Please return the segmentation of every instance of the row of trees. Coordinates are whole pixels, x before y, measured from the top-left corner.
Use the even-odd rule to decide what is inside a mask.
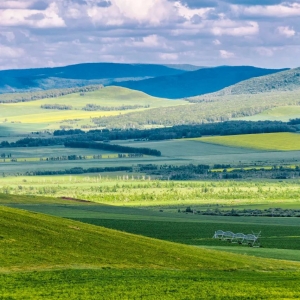
[[[124,130],[91,130],[87,133],[81,130],[58,130],[54,131],[54,136],[62,136],[66,135],[79,134],[87,136],[90,139],[95,141],[114,140],[139,139],[155,140],[176,139],[197,137],[201,137],[203,135],[227,135],[250,134],[260,133],[283,132],[294,132],[298,129],[290,123],[290,125],[284,122],[276,121],[260,121],[256,122],[246,121],[226,121],[228,122],[223,122],[195,125],[185,125],[145,130],[136,130],[132,129]]]
[[[34,176],[39,175],[37,176],[46,175],[57,175],[76,174],[93,173],[112,172],[128,171],[132,171],[132,167],[106,167],[102,168],[96,167],[85,169],[84,169],[80,167],[70,168],[72,169],[58,170],[55,171],[51,170],[41,170],[26,172],[25,175]]]
[[[75,110],[94,111],[115,111],[128,110],[132,110],[142,108],[148,108],[151,106],[147,105],[144,106],[140,105],[132,105],[112,106],[102,106],[94,104],[88,104],[84,107],[80,109],[81,108],[75,108],[71,105],[57,104],[44,104],[40,106],[43,109],[62,110]]]
[[[4,94],[0,95],[0,103],[11,103],[26,102],[43,99],[51,98],[55,98],[70,94],[77,93],[82,93],[95,91],[100,89],[103,88],[103,85],[88,85],[90,86],[79,87],[56,89],[41,91],[32,92],[24,93],[18,93]]]
[[[128,110],[132,110],[142,108],[148,108],[151,106],[149,105],[144,105],[146,106],[138,105],[130,105],[114,106],[108,107],[110,106],[102,106],[94,104],[88,104],[81,110],[90,111],[113,111]]]
[[[161,152],[157,150],[148,148],[137,148],[118,145],[116,145],[105,143],[86,142],[82,142],[78,141],[79,142],[67,142],[65,143],[65,147],[76,148],[87,148],[103,150],[110,151],[128,153],[135,153],[154,156],[161,156]]]
[[[42,107],[40,108],[45,109],[49,109],[64,110],[71,110],[74,108],[70,105],[56,104],[45,104],[40,106]]]

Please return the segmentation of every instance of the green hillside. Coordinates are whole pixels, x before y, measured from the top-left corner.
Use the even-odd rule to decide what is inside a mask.
[[[0,126],[4,129],[1,131],[13,132],[21,131],[25,132],[46,129],[57,129],[61,126],[68,126],[72,128],[80,128],[85,125],[90,126],[97,126],[91,122],[91,118],[107,116],[113,115],[117,116],[134,111],[142,111],[146,109],[186,104],[188,102],[182,101],[176,101],[176,102],[149,96],[141,92],[133,91],[125,88],[115,87],[108,87],[98,90],[82,94],[79,93],[71,94],[55,98],[51,98],[27,102],[0,104]],[[89,111],[81,110],[88,104],[113,108],[116,107],[116,110],[106,111]],[[53,105],[57,104],[62,105],[71,106],[71,109],[66,110],[50,109],[41,108],[41,105]],[[138,105],[137,109],[122,110],[117,108],[123,106],[133,106]]]
[[[112,116],[107,116],[100,119],[99,122],[113,128],[117,126],[121,128],[124,126],[133,127],[142,127],[150,124],[154,126],[163,125],[168,126],[184,124],[198,124],[210,122],[226,121],[235,118],[240,118],[248,116],[253,116],[271,108],[285,106],[299,106],[300,89],[293,91],[288,91],[254,94],[217,96],[212,94],[205,95],[188,99],[192,104],[188,105],[165,107],[157,109],[154,108],[140,112],[133,112],[116,117]]]
[[[44,299],[148,299],[161,299],[166,300],[179,299],[259,299],[263,294],[265,299],[299,298],[300,294],[299,280],[300,263],[296,262],[255,257],[246,255],[241,251],[237,254],[192,246],[188,246],[108,229],[101,227],[27,211],[0,206],[0,299],[31,299],[35,300]],[[177,222],[175,234],[189,233],[184,227],[192,223]],[[298,258],[297,251],[289,252],[288,259]],[[170,226],[172,222],[159,222],[159,228],[166,225]],[[8,196],[6,200],[18,201],[17,196]],[[280,257],[285,256],[275,251],[271,256]],[[20,202],[26,203],[30,197],[23,197]],[[85,203],[83,210],[89,212]],[[40,201],[51,202],[48,198]],[[142,224],[142,233],[146,224]],[[253,250],[244,252],[252,254]]]
[[[300,68],[294,68],[296,69],[287,70],[273,74],[259,77],[260,78],[252,78],[228,87],[220,91],[215,93],[215,94],[219,96],[226,95],[254,94],[273,92],[300,90]]]
[[[281,107],[277,107],[270,109],[269,109],[253,116],[252,116],[240,118],[237,119],[244,120],[254,121],[263,120],[282,121],[287,122],[291,119],[299,118],[300,116],[300,106],[279,106]]]
[[[261,150],[282,151],[293,151],[300,150],[300,135],[292,133],[271,133],[267,134],[252,134],[244,135],[224,136],[220,136],[192,139],[202,142],[234,147],[248,148]]]
[[[38,270],[52,268],[90,268],[95,267],[161,269],[187,269],[218,270],[241,269],[254,270],[294,269],[299,268],[299,264],[288,262],[282,262],[278,267],[275,261],[262,259],[251,261],[246,257],[209,250],[196,248],[124,233],[82,223],[5,207],[0,207],[1,244],[0,253],[1,264],[0,271],[17,270]]]

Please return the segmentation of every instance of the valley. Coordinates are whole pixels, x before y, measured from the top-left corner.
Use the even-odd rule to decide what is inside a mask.
[[[0,94],[0,299],[260,299],[299,298],[300,258],[300,195],[299,101],[300,85],[298,78],[299,69],[277,70],[240,67],[201,68],[187,65],[91,65],[55,69],[31,70],[0,72],[0,77],[17,86],[15,93]],[[259,247],[250,247],[246,242],[238,243],[229,239],[212,239],[217,230],[247,234],[260,234]],[[225,71],[231,73],[224,81],[214,84],[215,78],[222,78]],[[185,82],[193,83],[195,88],[188,90]],[[22,76],[27,79],[27,87],[22,86]],[[203,79],[202,85],[196,86],[199,78]],[[205,81],[206,74],[214,74]],[[200,88],[210,88],[200,93]],[[44,78],[38,78],[43,70]]]

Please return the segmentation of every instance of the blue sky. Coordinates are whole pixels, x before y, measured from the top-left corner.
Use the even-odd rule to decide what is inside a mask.
[[[0,69],[42,67],[56,66],[87,62],[157,63],[161,64],[188,63],[203,66],[230,65],[252,65],[271,68],[292,67],[300,67],[300,1],[252,0],[108,0],[0,0]]]

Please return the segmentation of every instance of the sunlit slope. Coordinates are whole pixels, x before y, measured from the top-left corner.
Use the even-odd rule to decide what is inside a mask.
[[[194,103],[189,105],[155,108],[138,112],[133,112],[115,117],[113,116],[102,118],[101,122],[115,128],[116,126],[121,128],[127,124],[145,125],[150,124],[171,126],[169,125],[192,124],[198,124],[210,122],[217,122],[249,116],[254,116],[264,111],[275,107],[288,106],[298,106],[300,94],[300,88],[299,90],[264,93],[256,94],[232,95],[218,96],[211,94],[196,97],[189,99]]]
[[[300,150],[300,135],[291,133],[271,133],[267,134],[254,134],[244,135],[222,136],[206,137],[202,138],[192,139],[194,140],[202,142],[221,145],[233,147],[238,147],[255,149],[262,150],[293,151]]]
[[[116,268],[185,269],[210,269],[214,270],[239,269],[270,269],[299,268],[299,264],[286,262],[281,262],[279,266],[277,262],[271,260],[261,259],[249,260],[249,258],[238,255],[191,247],[143,237],[63,219],[15,209],[0,207],[0,226],[1,230],[0,249],[1,271],[10,270],[26,270],[54,268],[109,267]]]
[[[60,97],[33,101],[8,104],[0,104],[0,122],[2,122],[2,126],[9,127],[12,125],[13,127],[21,122],[22,126],[28,124],[36,124],[38,128],[41,123],[46,128],[54,124],[59,127],[59,122],[77,119],[79,126],[90,122],[90,117],[114,116],[135,111],[141,111],[146,109],[186,104],[188,102],[182,101],[170,101],[166,99],[155,98],[141,92],[133,91],[125,88],[115,87],[108,87],[92,92],[86,93],[82,95],[79,93],[71,94]],[[138,105],[143,107],[137,109],[125,110],[101,111],[86,111],[81,109],[88,104],[93,104],[99,106],[111,107],[130,106]],[[41,106],[47,104],[53,105],[56,104],[72,106],[72,110],[42,109]]]
[[[265,93],[274,92],[300,90],[300,68],[294,68],[296,69],[285,70],[277,73],[259,77],[249,79],[228,87],[216,93],[216,95],[230,95],[253,94]]]
[[[243,120],[256,121],[261,120],[265,120],[282,121],[287,122],[291,119],[299,118],[300,116],[300,106],[282,106],[280,107],[273,108],[262,112],[256,115],[247,117],[239,118],[237,119]]]

